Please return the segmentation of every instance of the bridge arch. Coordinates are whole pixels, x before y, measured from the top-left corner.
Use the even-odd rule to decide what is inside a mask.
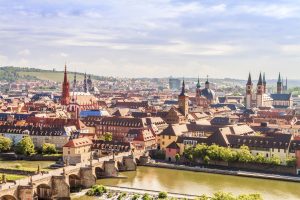
[[[69,176],[69,180],[70,190],[72,192],[76,192],[80,191],[82,187],[82,183],[81,179],[78,175],[74,174],[70,174]]]
[[[105,172],[103,168],[99,167],[95,167],[95,174],[97,179],[101,178],[101,177],[105,176]]]
[[[51,186],[50,186],[47,184],[43,184],[45,183],[38,185],[36,191],[36,193],[38,200],[51,200],[52,198],[52,190]]]
[[[17,198],[12,195],[5,195],[1,197],[0,196],[0,200],[17,200]]]

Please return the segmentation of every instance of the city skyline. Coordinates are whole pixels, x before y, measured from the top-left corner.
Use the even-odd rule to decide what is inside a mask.
[[[270,3],[266,1],[251,1],[240,3],[229,1],[201,1],[155,1],[133,1],[90,1],[86,3],[78,1],[46,1],[42,2],[26,1],[21,4],[16,1],[4,2],[0,3],[1,14],[0,19],[1,29],[0,66],[12,65],[16,66],[63,70],[63,65],[66,60],[71,71],[86,72],[106,76],[133,77],[195,77],[195,73],[203,77],[207,74],[214,78],[220,78],[231,77],[245,80],[250,70],[254,78],[261,72],[265,72],[268,79],[276,79],[279,71],[290,79],[298,79],[297,75],[300,71],[297,67],[300,60],[300,51],[299,26],[297,22],[300,16],[300,4],[292,1],[278,1]]]

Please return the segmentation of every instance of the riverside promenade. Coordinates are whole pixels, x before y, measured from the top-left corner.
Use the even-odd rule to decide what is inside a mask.
[[[105,185],[105,186],[110,192],[114,192],[121,193],[121,192],[137,194],[143,195],[147,193],[147,194],[155,196],[159,196],[158,195],[161,191],[152,190],[135,188],[119,186],[115,186]],[[194,200],[197,196],[195,195],[183,194],[171,192],[168,192],[168,197],[179,199],[183,199]],[[89,190],[87,189],[84,190],[71,196],[73,198],[81,197]]]
[[[153,163],[148,163],[143,166],[154,167],[163,168],[180,170],[184,170],[198,172],[210,173],[228,175],[257,178],[266,179],[279,180],[284,181],[299,182],[300,184],[300,176],[289,176],[285,175],[271,174],[254,172],[235,170],[230,170],[218,169],[208,168],[197,166],[193,167],[193,166],[180,165],[176,164],[159,162],[160,163],[155,163],[151,162]]]

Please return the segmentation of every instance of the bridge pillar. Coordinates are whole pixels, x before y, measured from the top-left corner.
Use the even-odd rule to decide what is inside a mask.
[[[93,172],[93,168],[91,167],[81,167],[80,170],[80,177],[82,185],[85,188],[89,188],[96,184],[96,178]]]
[[[125,156],[127,157],[123,157],[123,162],[125,166],[126,171],[135,171],[137,166],[137,164],[135,160],[132,156]]]
[[[68,183],[66,181],[66,177],[64,176],[52,176],[52,195],[53,199],[58,200],[66,200],[71,199],[70,196],[70,187]]]
[[[18,189],[18,196],[19,200],[25,200],[32,199],[34,191],[32,186],[23,186],[19,185],[17,191]]]
[[[116,166],[116,162],[113,160],[109,160],[111,161],[104,161],[104,172],[105,176],[110,177],[117,177],[118,175],[118,167]]]
[[[142,165],[144,165],[149,162],[149,156],[140,156],[139,160],[139,164]]]

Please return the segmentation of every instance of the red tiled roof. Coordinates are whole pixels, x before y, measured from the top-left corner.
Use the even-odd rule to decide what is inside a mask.
[[[71,140],[62,147],[80,147],[85,146],[92,145],[92,141],[88,138],[86,137],[82,137],[84,138],[79,138]]]

